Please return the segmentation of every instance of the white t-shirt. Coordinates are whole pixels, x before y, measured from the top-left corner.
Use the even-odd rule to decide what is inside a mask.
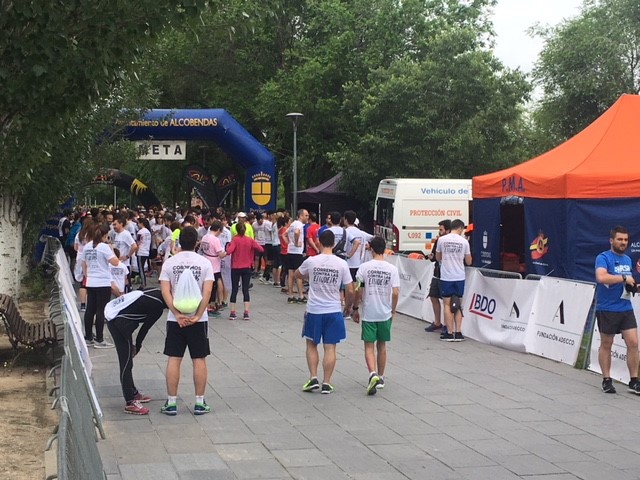
[[[364,245],[363,233],[358,227],[352,226],[346,227],[347,235],[347,242],[345,246],[345,250],[348,255],[353,248],[355,242],[358,240],[360,241],[360,245],[354,255],[349,258],[347,258],[347,262],[350,268],[358,268],[361,264],[361,251]]]
[[[320,254],[315,256],[307,258],[298,269],[303,276],[308,276],[309,287],[307,311],[314,314],[342,312],[340,293],[340,286],[349,284],[353,281],[346,261],[334,255]]]
[[[259,245],[263,246],[266,244],[267,234],[270,233],[270,224],[269,226],[265,220],[261,223],[255,221],[252,225],[254,232],[254,238]]]
[[[163,264],[159,279],[161,281],[169,281],[171,286],[171,291],[174,292],[179,277],[183,270],[190,269],[202,292],[204,282],[208,280],[214,281],[214,273],[211,263],[202,256],[192,251],[182,251],[171,257]],[[167,321],[177,321],[170,309],[167,317]],[[209,320],[206,309],[202,316],[198,321],[203,322]],[[203,301],[208,301],[204,298]]]
[[[348,229],[344,229],[338,225],[333,225],[327,229],[334,233],[335,240],[334,241],[334,247],[340,242],[345,231],[346,231],[347,235],[346,243],[344,249],[348,254],[350,250],[350,246],[352,246],[354,240],[353,235]]]
[[[456,233],[449,233],[439,238],[436,247],[436,252],[442,253],[442,261],[440,262],[441,280],[448,281],[460,281],[465,280],[465,273],[464,256],[470,254],[470,247],[468,241],[463,237]]]
[[[137,224],[130,220],[124,225],[125,230],[129,232],[132,238],[132,239],[136,237],[137,229]]]
[[[366,244],[371,241],[374,236],[361,230],[362,236],[362,243],[361,247],[359,251],[360,253],[361,263],[364,263],[373,259],[373,255],[370,248],[366,248]]]
[[[93,242],[91,242],[84,246],[84,260],[87,266],[87,274],[86,287],[111,287],[111,274],[109,266],[109,259],[116,257],[113,251],[107,243],[101,242],[95,248]]]
[[[231,242],[232,238],[232,235],[230,230],[228,227],[224,227],[221,232],[218,238],[219,238],[223,248],[226,248],[226,245]]]
[[[115,248],[118,248],[121,257],[126,257],[130,255],[133,244],[135,243],[130,233],[126,229],[121,232],[116,234],[113,243]],[[130,266],[130,259],[123,260],[124,265]]]
[[[371,260],[361,265],[356,274],[356,278],[363,289],[363,302],[362,321],[377,322],[390,320],[392,312],[392,289],[400,287],[399,273],[397,268],[384,260]]]
[[[109,264],[111,275],[112,282],[114,282],[121,293],[125,293],[125,288],[126,280],[128,273],[128,269],[122,262],[118,262],[120,263],[116,266]]]
[[[280,239],[278,233],[279,228],[278,230],[277,222],[270,222],[271,226],[271,231],[272,245],[275,246],[280,246]]]
[[[204,237],[204,236],[208,234],[209,231],[208,227],[202,226],[197,229],[198,239],[200,242]]]
[[[304,237],[304,224],[298,220],[294,220],[291,224],[287,232],[288,240],[288,249],[287,251],[289,255],[294,254],[303,254],[305,238]],[[299,230],[299,236],[297,245],[295,242],[295,234],[296,230]]]
[[[138,242],[138,249],[136,254],[142,257],[148,257],[150,253],[151,243],[151,232],[145,227],[138,231],[137,236]]]

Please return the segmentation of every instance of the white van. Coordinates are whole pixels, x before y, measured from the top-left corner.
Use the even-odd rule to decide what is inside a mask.
[[[470,203],[472,199],[472,179],[385,179],[380,182],[377,193],[374,214],[375,234],[383,237],[387,242],[387,247],[397,252],[417,252],[430,253],[432,243],[438,235],[438,223],[445,219],[461,219],[467,225],[469,221]]]

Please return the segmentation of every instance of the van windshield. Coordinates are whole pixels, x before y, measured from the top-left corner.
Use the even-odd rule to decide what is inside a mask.
[[[377,225],[390,228],[392,227],[394,206],[394,200],[385,198],[378,198],[376,208],[376,218],[375,220]]]

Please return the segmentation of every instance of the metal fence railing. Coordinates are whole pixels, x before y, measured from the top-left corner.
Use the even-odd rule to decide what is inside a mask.
[[[91,362],[85,344],[68,262],[58,240],[52,237],[47,237],[42,263],[49,277],[54,279],[50,290],[49,309],[50,318],[61,325],[64,332],[64,353],[59,364],[60,372],[58,385],[55,389],[57,396],[51,408],[59,407],[59,423],[56,433],[49,442],[49,447],[55,442],[57,446],[57,474],[47,478],[57,478],[61,480],[92,479],[106,479],[97,444],[98,436],[105,438],[102,422],[102,413],[90,378]]]

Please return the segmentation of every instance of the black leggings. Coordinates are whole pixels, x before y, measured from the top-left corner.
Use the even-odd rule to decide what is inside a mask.
[[[250,284],[252,272],[251,268],[244,268],[242,269],[232,269],[231,272],[232,289],[230,299],[230,303],[236,303],[237,296],[239,288],[239,282],[242,278],[242,282],[243,300],[245,302],[249,302],[250,300],[249,286]]]
[[[118,357],[120,369],[120,378],[124,399],[128,404],[133,401],[135,396],[138,392],[134,384],[132,372],[133,366],[134,345],[132,336],[134,332],[138,327],[139,323],[116,317],[115,319],[106,323],[110,332],[114,342]]]
[[[136,256],[138,264],[138,272],[140,276],[141,280],[141,289],[146,289],[146,284],[145,265],[148,261],[149,257],[147,256]]]
[[[95,330],[96,332],[95,339],[98,343],[104,340],[103,334],[104,326],[104,310],[111,297],[111,286],[108,287],[86,287],[87,293],[87,298],[86,309],[84,317],[85,333],[85,339],[89,341],[94,339],[92,332],[95,316]]]

